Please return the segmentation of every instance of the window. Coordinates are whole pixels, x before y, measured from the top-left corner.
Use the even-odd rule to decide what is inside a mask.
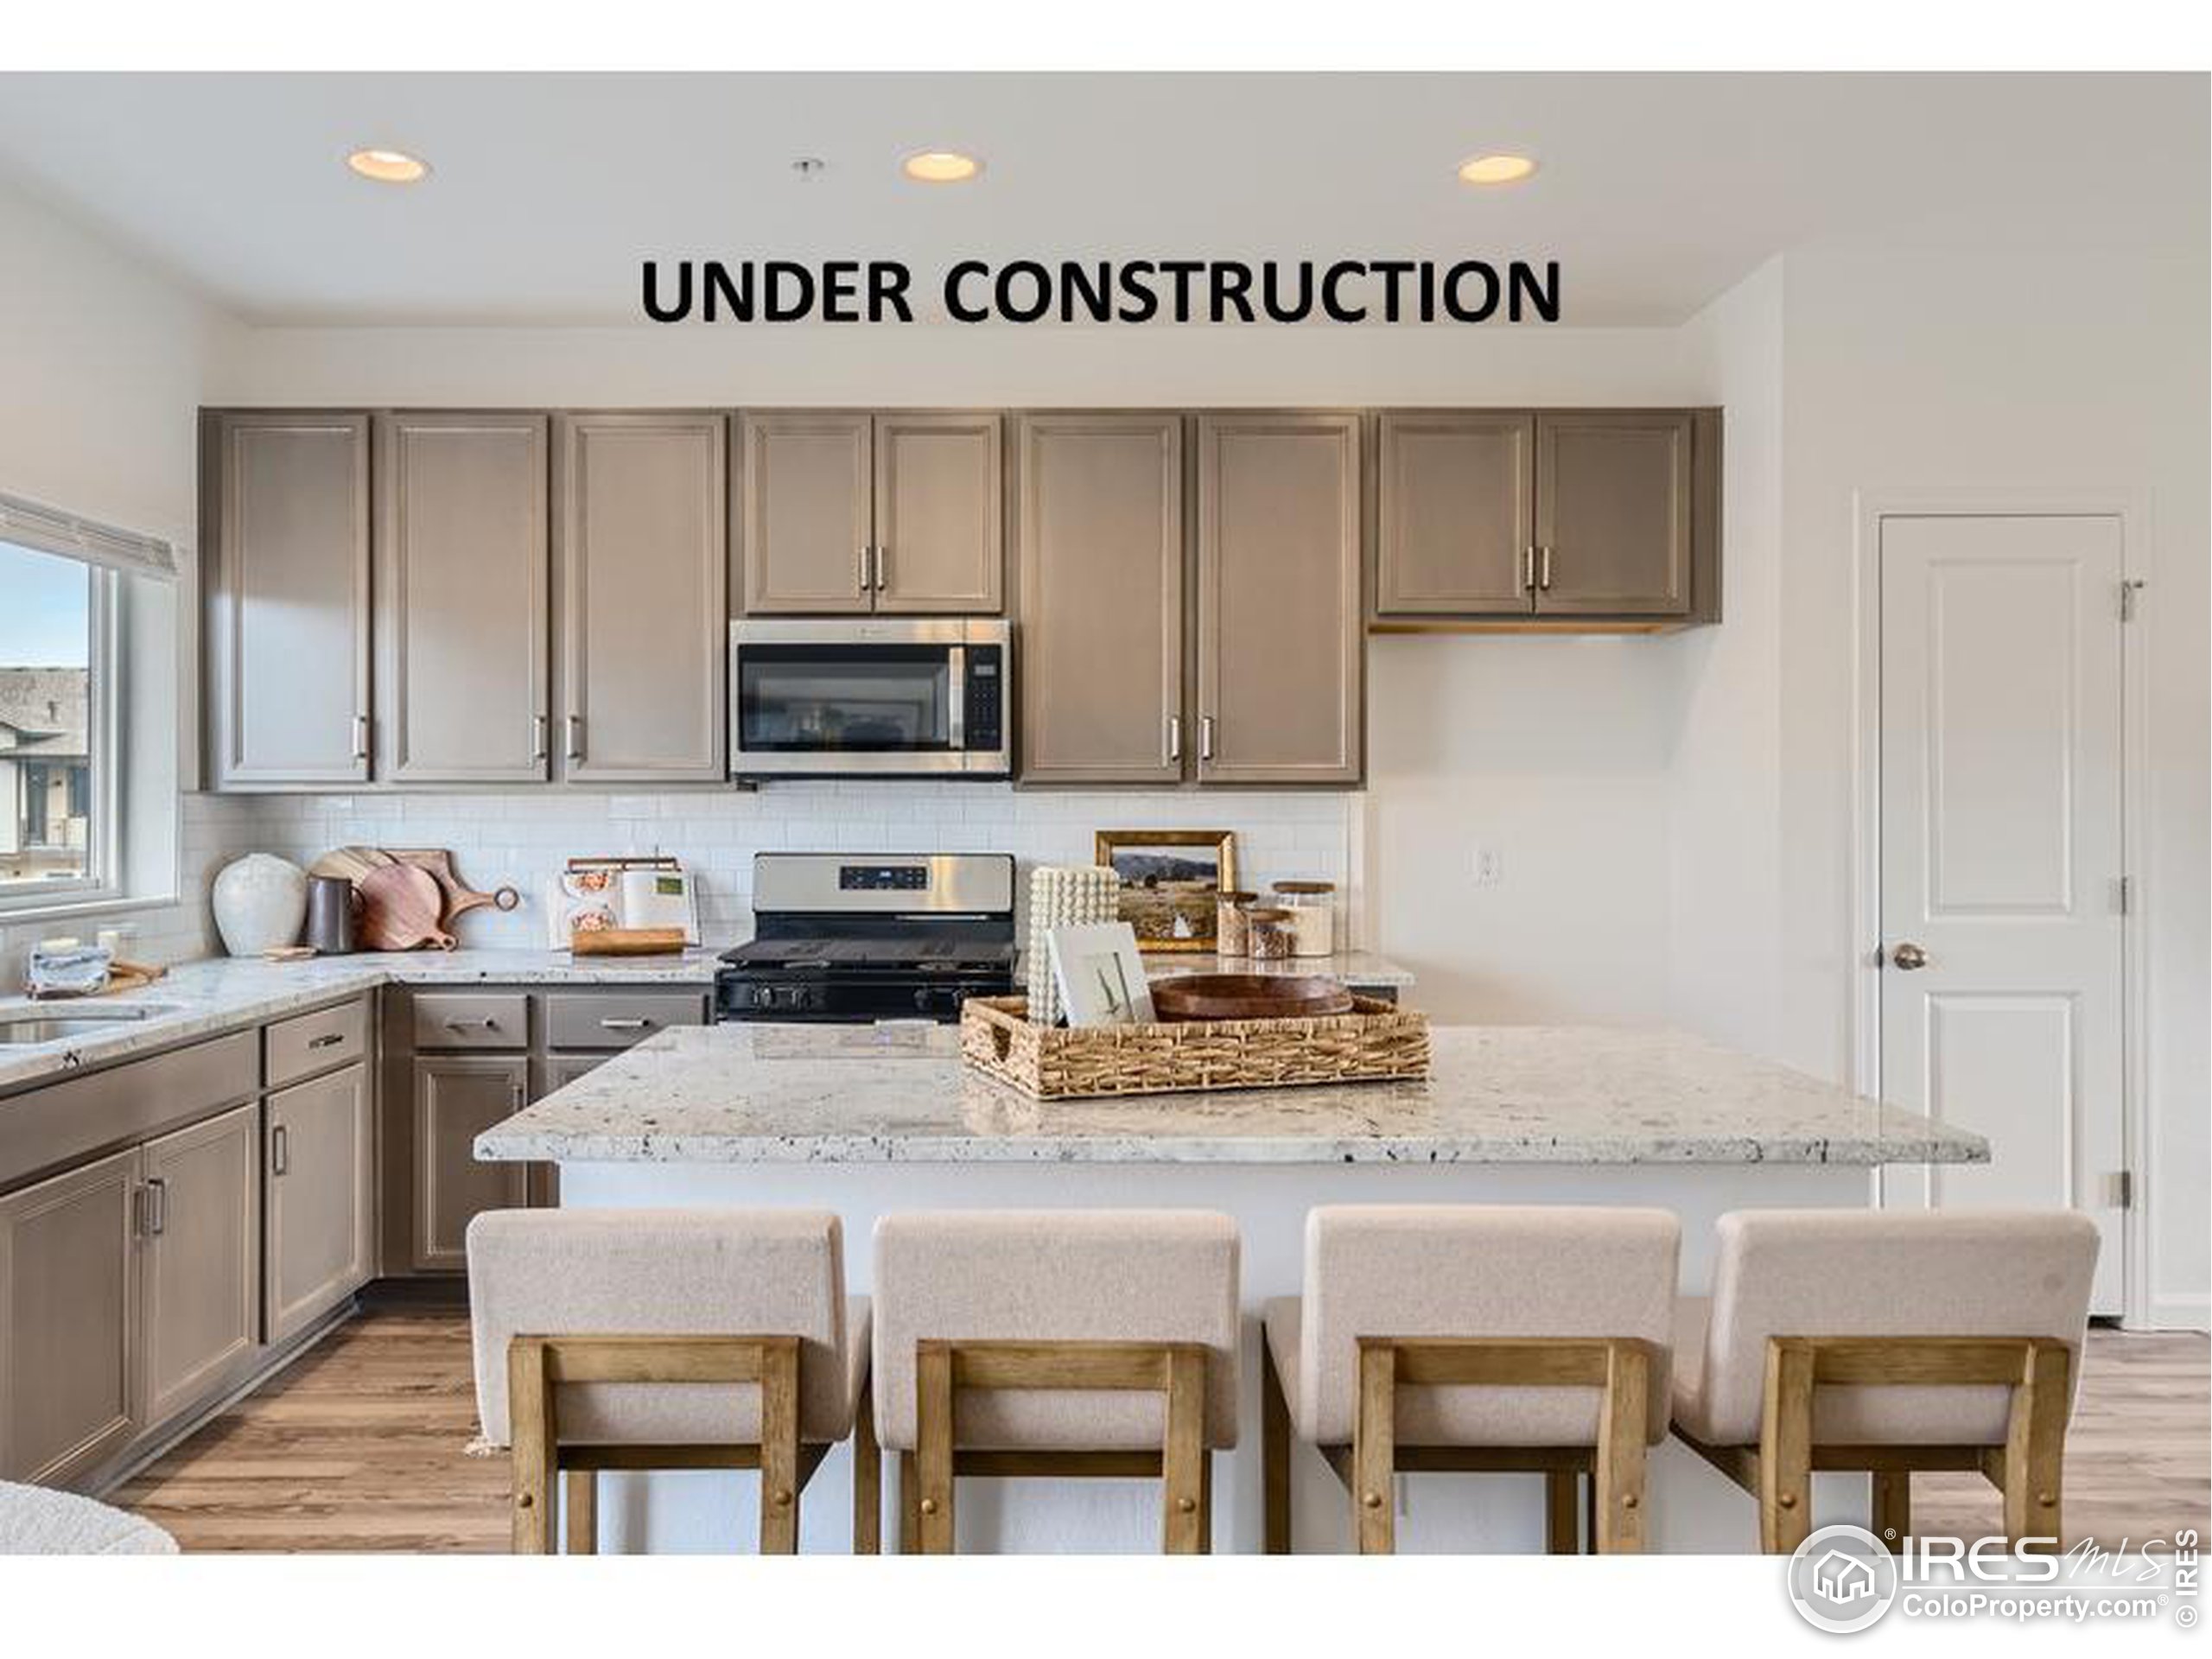
[[[0,538],[0,902],[94,897],[113,887],[115,836],[111,711],[118,706],[108,632],[117,578],[111,570]]]

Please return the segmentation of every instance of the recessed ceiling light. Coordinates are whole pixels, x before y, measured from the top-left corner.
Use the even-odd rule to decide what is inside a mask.
[[[346,158],[346,165],[358,175],[379,182],[402,184],[416,182],[425,177],[430,169],[425,162],[406,152],[387,148],[365,148],[352,152]]]
[[[901,168],[908,178],[931,183],[955,183],[972,179],[982,170],[982,162],[975,157],[955,150],[926,150],[906,156]]]
[[[1478,185],[1501,185],[1519,182],[1533,175],[1538,166],[1531,157],[1514,154],[1502,153],[1478,156],[1464,162],[1457,171],[1462,182]]]

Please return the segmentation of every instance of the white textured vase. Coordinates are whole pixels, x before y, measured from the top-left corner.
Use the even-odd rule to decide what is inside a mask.
[[[308,879],[304,870],[286,860],[266,854],[251,854],[229,863],[215,876],[211,896],[215,922],[227,952],[235,957],[252,956],[298,942],[307,908]]]

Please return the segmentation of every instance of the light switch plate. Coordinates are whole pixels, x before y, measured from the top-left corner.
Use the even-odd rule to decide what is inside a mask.
[[[1501,855],[1496,849],[1478,846],[1473,851],[1471,861],[1471,874],[1474,886],[1486,887],[1501,885],[1503,876]]]

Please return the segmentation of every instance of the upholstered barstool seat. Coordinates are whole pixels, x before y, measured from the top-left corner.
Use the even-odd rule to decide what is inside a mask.
[[[570,1548],[593,1547],[594,1473],[605,1468],[760,1468],[763,1549],[795,1548],[799,1492],[828,1448],[855,1433],[855,1546],[874,1548],[880,1498],[869,1400],[869,1303],[845,1293],[840,1220],[828,1211],[654,1210],[492,1211],[474,1219],[467,1235],[475,1381],[484,1440],[515,1448],[518,1548],[550,1545],[550,1473],[567,1470]]]
[[[899,1452],[905,1546],[934,1554],[952,1549],[955,1484],[959,1475],[1158,1477],[1163,1483],[1163,1546],[1173,1551],[1204,1551],[1211,1535],[1211,1451],[1235,1446],[1239,1238],[1229,1217],[1207,1212],[1099,1210],[927,1212],[885,1217],[876,1226],[874,1327],[876,1430],[881,1446]]]
[[[1355,1535],[1363,1551],[1388,1551],[1395,1543],[1388,1487],[1397,1472],[1539,1470],[1549,1476],[1553,1548],[1573,1548],[1575,1479],[1590,1479],[1593,1546],[1614,1551],[1641,1547],[1643,1448],[1664,1438],[1680,1225],[1663,1211],[1461,1205],[1318,1208],[1308,1216],[1304,1296],[1271,1300],[1265,1306],[1267,1543],[1273,1553],[1291,1548],[1289,1436],[1318,1446],[1353,1491]]]
[[[1676,1434],[1760,1497],[1763,1547],[1791,1550],[1810,1528],[1808,1478],[1814,1469],[1861,1469],[1872,1474],[1876,1528],[1900,1548],[1910,1529],[1909,1476],[1916,1470],[1978,1469],[2006,1491],[2007,1530],[2018,1537],[2057,1535],[2059,1463],[2099,1244],[2094,1224],[2074,1212],[1764,1211],[1733,1211],[1719,1220],[1711,1296],[1681,1299],[1676,1311],[1672,1416]]]

